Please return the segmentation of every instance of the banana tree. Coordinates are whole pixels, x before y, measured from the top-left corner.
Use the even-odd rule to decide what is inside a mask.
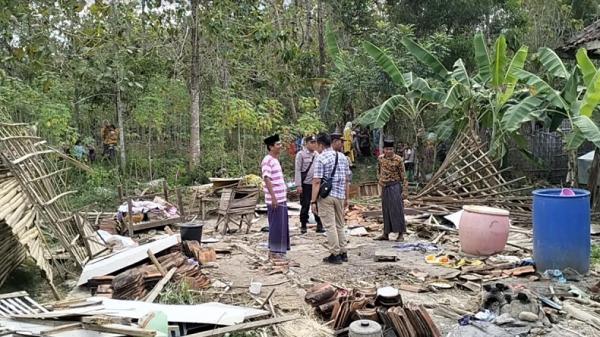
[[[470,128],[485,127],[490,133],[490,153],[500,159],[506,152],[506,143],[508,136],[514,137],[516,132],[507,130],[501,122],[506,112],[519,104],[521,99],[517,87],[519,80],[518,74],[523,69],[529,49],[523,45],[510,60],[507,55],[507,46],[505,37],[501,35],[496,41],[494,51],[491,55],[488,51],[483,34],[477,33],[473,41],[473,48],[478,72],[472,77],[468,72],[461,58],[454,63],[452,71],[448,71],[440,61],[423,47],[411,40],[405,38],[402,42],[409,52],[421,62],[429,67],[432,73],[446,85],[445,95],[440,105],[449,111],[450,117],[459,129],[468,123]]]
[[[375,129],[383,129],[392,117],[395,112],[401,113],[409,122],[412,128],[414,137],[413,144],[418,147],[420,131],[425,128],[422,116],[428,110],[437,102],[442,100],[444,93],[432,89],[426,80],[416,77],[410,72],[402,74],[397,65],[386,51],[381,49],[370,42],[364,41],[363,48],[389,76],[391,80],[399,89],[399,93],[390,97],[380,105],[370,109],[361,114],[355,122],[359,125],[365,126]],[[417,177],[420,171],[419,168],[419,159],[415,160],[415,170]],[[426,96],[429,100],[424,99]]]
[[[562,60],[550,48],[542,48],[538,51],[539,59],[548,78],[563,85],[561,89],[554,88],[547,82],[536,75],[521,69],[516,75],[529,86],[529,96],[520,103],[520,107],[511,110],[506,113],[502,122],[508,130],[514,130],[523,122],[533,120],[540,120],[545,121],[552,131],[557,130],[563,120],[568,119],[572,127],[571,133],[563,134],[565,141],[565,148],[569,154],[569,175],[573,184],[576,176],[576,151],[585,140],[592,142],[596,147],[600,149],[600,130],[591,118],[593,113],[600,103],[600,73],[589,58],[585,49],[579,49],[576,55],[577,66],[569,71]]]
[[[523,106],[512,108],[520,102],[522,93],[517,91],[519,71],[523,69],[528,52],[527,47],[521,47],[510,60],[507,56],[507,48],[505,36],[501,36],[496,40],[494,54],[489,54],[483,34],[479,33],[474,36],[473,47],[478,72],[472,76],[468,72],[462,59],[456,60],[451,71],[446,68],[438,58],[422,46],[408,38],[402,40],[403,46],[420,62],[429,67],[433,80],[429,82],[410,73],[401,73],[389,56],[384,51],[368,42],[363,43],[364,48],[400,89],[399,93],[391,97],[379,106],[366,111],[359,119],[359,123],[372,126],[384,126],[395,111],[401,112],[415,124],[421,121],[422,114],[432,103],[447,112],[448,120],[443,125],[456,129],[460,129],[470,123],[469,127],[483,126],[490,130],[491,141],[490,152],[498,157],[502,157],[506,151],[506,140],[509,135],[518,136],[516,130],[508,131],[501,122],[505,113],[511,108],[519,111]],[[442,83],[433,89],[428,83]]]

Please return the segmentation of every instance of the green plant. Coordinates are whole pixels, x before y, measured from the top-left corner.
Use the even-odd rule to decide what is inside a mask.
[[[600,264],[600,245],[598,244],[593,244],[591,248],[591,264],[592,266]]]
[[[160,303],[165,304],[180,304],[191,305],[204,303],[209,301],[211,299],[203,297],[199,292],[192,289],[189,283],[184,281],[179,281],[181,282],[169,283],[161,293],[159,300]]]

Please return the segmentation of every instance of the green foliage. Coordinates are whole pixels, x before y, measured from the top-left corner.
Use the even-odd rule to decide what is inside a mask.
[[[204,303],[209,300],[197,292],[193,290],[189,283],[184,281],[180,282],[170,282],[161,293],[159,299],[159,303],[163,304],[186,305],[192,305]]]
[[[76,141],[78,136],[76,130],[70,126],[71,122],[71,113],[69,108],[63,104],[59,103],[46,103],[40,107],[38,121],[42,127],[42,135],[53,143],[64,142],[67,144],[72,144]]]
[[[37,123],[40,135],[53,144],[71,143],[78,138],[101,149],[99,130],[103,119],[117,124],[116,89],[121,97],[127,166],[119,173],[109,163],[97,164],[90,183],[76,175],[70,178],[83,186],[80,200],[108,202],[117,180],[126,183],[164,177],[171,183],[195,183],[224,170],[229,176],[256,172],[265,150],[261,140],[267,133],[280,132],[288,136],[316,133],[356,119],[362,111],[371,111],[358,119],[361,124],[396,131],[407,139],[415,139],[420,129],[448,137],[474,113],[482,127],[489,127],[495,140],[517,135],[520,123],[531,120],[551,121],[554,126],[566,117],[578,122],[572,144],[595,139],[595,131],[579,114],[593,117],[599,97],[593,81],[598,71],[583,51],[578,53],[578,71],[546,47],[554,48],[597,12],[591,1],[539,0],[511,0],[457,1],[451,6],[442,1],[382,1],[366,0],[275,2],[270,7],[256,1],[211,1],[201,5],[198,25],[201,32],[199,82],[200,86],[202,166],[194,172],[187,172],[186,160],[191,136],[190,121],[189,69],[191,56],[189,2],[174,2],[167,7],[156,1],[146,1],[143,14],[139,1],[97,1],[86,5],[80,1],[0,1],[0,119]],[[532,63],[524,65],[528,53],[521,43],[539,50]],[[326,55],[320,55],[320,37],[325,41]],[[506,35],[491,43],[502,32]]]
[[[78,209],[88,205],[95,204],[100,209],[115,209],[118,202],[117,197],[117,186],[120,184],[118,170],[114,167],[110,168],[99,165],[93,166],[93,172],[90,174],[86,172],[74,171],[68,176],[68,182],[78,187],[78,193],[75,197],[71,199],[73,208]]]
[[[599,265],[600,263],[600,245],[598,244],[592,244],[591,251],[591,264],[592,266]]]
[[[296,123],[295,132],[298,134],[306,136],[307,135],[315,135],[320,132],[326,130],[325,124],[321,121],[318,115],[314,112],[308,112],[301,114]]]

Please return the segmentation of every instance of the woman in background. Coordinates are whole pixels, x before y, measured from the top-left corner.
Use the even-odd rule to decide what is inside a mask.
[[[343,142],[343,149],[344,153],[348,158],[350,162],[350,166],[354,166],[353,165],[355,158],[354,159],[353,141],[353,137],[352,124],[351,122],[347,122],[344,129],[343,134],[344,141]]]

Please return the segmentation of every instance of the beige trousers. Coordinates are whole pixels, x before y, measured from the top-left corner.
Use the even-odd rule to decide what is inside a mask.
[[[318,198],[318,214],[327,232],[328,244],[330,253],[336,255],[346,252],[346,243],[347,243],[344,231],[344,200],[330,196],[326,198]]]

